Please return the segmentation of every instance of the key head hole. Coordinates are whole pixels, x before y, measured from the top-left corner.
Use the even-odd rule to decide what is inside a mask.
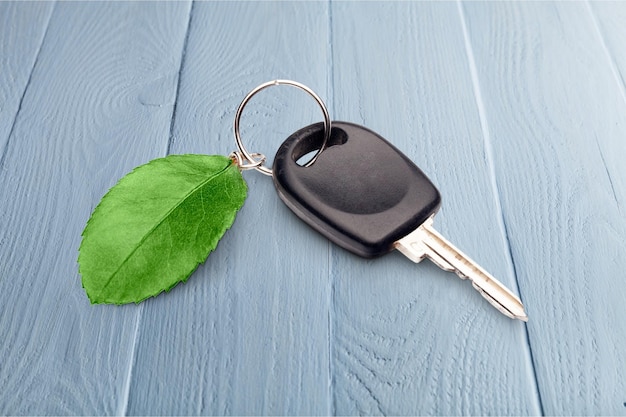
[[[360,214],[371,214],[383,212],[395,206],[406,194],[408,187],[406,180],[408,173],[404,165],[399,165],[395,152],[387,152],[383,149],[368,147],[366,143],[360,143],[358,136],[350,139],[350,151],[346,153],[346,149],[332,149],[333,146],[347,145],[350,136],[344,129],[336,126],[332,128],[327,147],[313,166],[304,169],[305,164],[314,156],[323,140],[323,125],[313,125],[301,134],[301,138],[291,150],[291,159],[302,168],[298,173],[303,186],[317,196],[322,197],[325,204],[345,213]]]
[[[315,155],[318,152],[323,141],[323,124],[316,124],[309,126],[310,130],[306,136],[306,140],[303,140],[297,143],[292,152],[292,158],[299,166],[304,167]],[[327,149],[333,146],[345,144],[348,139],[348,135],[343,129],[336,127],[331,127],[331,135],[327,143],[326,148]]]

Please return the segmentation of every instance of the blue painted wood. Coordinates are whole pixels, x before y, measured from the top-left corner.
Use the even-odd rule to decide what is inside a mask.
[[[539,412],[524,326],[499,314],[466,282],[425,262],[417,266],[398,253],[373,261],[361,260],[333,248],[334,300],[334,339],[333,349],[336,410],[337,414],[442,414],[535,414]],[[340,22],[333,34],[333,82],[336,89],[335,110],[336,117],[370,126],[391,141],[417,163],[437,185],[442,195],[443,207],[435,221],[436,227],[509,287],[515,289],[515,277],[511,267],[487,150],[474,94],[461,15],[455,3],[408,2],[400,4],[361,3],[342,3],[333,6],[333,21]]]
[[[6,150],[6,146],[18,111],[35,62],[37,58],[49,20],[53,5],[52,3],[41,4],[31,3],[24,5],[12,2],[1,2],[0,8],[0,53],[0,161]]]
[[[626,325],[624,321],[626,228],[622,203],[625,196],[624,179],[626,168],[621,160],[626,153],[626,107],[623,84],[616,77],[611,64],[621,59],[621,50],[605,49],[597,27],[598,23],[585,3],[496,4],[465,5],[489,136],[493,147],[494,167],[500,192],[504,217],[518,281],[531,318],[528,329],[536,375],[544,412],[548,414],[625,414]],[[626,26],[603,26],[612,36],[624,38]],[[612,10],[624,16],[624,4],[612,4]]]
[[[121,3],[60,3],[55,5],[47,29],[45,19],[39,19],[46,32],[10,136],[0,173],[0,341],[0,414],[50,415],[69,414],[82,415],[123,413],[127,401],[132,355],[140,309],[133,305],[121,307],[91,307],[81,287],[76,262],[81,232],[91,211],[105,191],[134,166],[163,154],[167,144],[181,51],[190,4],[183,3],[153,4]],[[10,21],[18,35],[37,20],[29,19],[46,13],[51,5],[41,3],[23,6],[22,19]],[[33,43],[29,36],[12,37],[15,54]],[[25,59],[26,72],[33,59]]]
[[[623,216],[626,95],[623,79],[626,6],[621,3],[348,3],[195,2],[191,3],[0,3],[0,179],[0,414],[509,414],[626,414],[624,377],[626,331],[623,316],[626,223]],[[527,325],[501,317],[465,282],[426,263],[416,266],[398,254],[365,261],[331,245],[294,217],[279,201],[269,178],[246,171],[250,198],[218,248],[185,284],[137,306],[90,306],[77,277],[76,251],[86,219],[105,191],[132,167],[168,153],[227,153],[235,148],[230,127],[237,104],[253,86],[274,78],[294,78],[314,88],[328,103],[334,118],[365,124],[389,139],[426,171],[442,192],[444,203],[435,226],[522,297],[531,319]],[[313,101],[296,89],[282,87],[264,91],[249,104],[242,121],[244,139],[251,149],[272,156],[282,139],[301,126],[322,119]]]
[[[169,294],[144,303],[137,341],[129,399],[128,413],[133,414],[323,415],[330,413],[329,336],[329,312],[330,292],[328,264],[328,242],[313,234],[283,206],[275,193],[271,179],[256,172],[243,172],[249,187],[249,196],[235,223],[206,262],[187,283],[176,288]],[[235,110],[246,93],[261,82],[277,78],[295,78],[324,94],[326,88],[327,60],[327,4],[318,2],[294,4],[224,2],[194,4],[176,109],[170,153],[195,152],[226,155],[235,149],[232,127]],[[297,128],[321,119],[321,112],[306,94],[289,86],[264,91],[251,101],[242,118],[242,136],[250,150],[265,152],[271,160],[280,143]]]

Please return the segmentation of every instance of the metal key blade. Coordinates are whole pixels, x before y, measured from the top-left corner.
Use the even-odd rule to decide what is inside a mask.
[[[432,227],[433,217],[431,216],[427,221],[410,234],[396,242],[395,247],[402,253],[414,262],[418,263],[426,257],[430,259],[438,266],[447,271],[453,271],[463,279],[470,278],[475,289],[497,309],[503,314],[513,319],[519,319],[523,321],[528,321],[522,301],[490,274],[459,250]]]

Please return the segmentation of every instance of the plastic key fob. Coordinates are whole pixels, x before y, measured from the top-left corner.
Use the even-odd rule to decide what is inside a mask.
[[[350,123],[333,121],[327,149],[322,152],[312,166],[304,167],[296,163],[301,157],[320,148],[323,138],[323,127],[321,123],[308,126],[292,134],[281,146],[275,156],[273,170],[274,183],[281,199],[297,216],[337,245],[363,257],[370,258],[382,255],[395,249],[394,243],[414,230],[440,209],[441,198],[438,190],[419,168],[401,152],[379,135],[364,127]]]

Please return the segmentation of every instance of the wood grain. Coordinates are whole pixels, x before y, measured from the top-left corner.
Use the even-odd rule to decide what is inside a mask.
[[[539,412],[524,326],[501,315],[479,296],[470,284],[425,262],[418,267],[397,253],[372,262],[361,260],[333,248],[335,344],[333,348],[336,414],[535,414]],[[402,150],[431,177],[442,193],[443,207],[436,220],[436,227],[508,286],[516,290],[515,276],[509,264],[507,242],[499,221],[500,214],[472,83],[461,19],[456,4],[419,3],[334,4],[333,21],[342,22],[333,33],[335,108],[338,117],[363,124],[376,130]],[[360,19],[349,19],[357,13]]]
[[[244,172],[250,193],[244,207],[216,250],[188,281],[165,296],[146,302],[138,337],[128,408],[130,414],[153,414],[316,415],[329,413],[329,336],[328,321],[329,301],[328,242],[313,234],[284,207],[274,191],[271,179],[256,172]],[[277,78],[295,78],[324,94],[327,72],[327,11],[325,3],[236,3],[196,3],[193,8],[176,110],[171,153],[196,152],[225,155],[236,148],[231,129],[236,107],[250,89],[263,82]],[[281,142],[293,131],[322,117],[313,100],[290,86],[265,90],[250,102],[242,117],[242,136],[251,150],[265,152],[270,160]]]
[[[622,48],[626,39],[626,34],[623,23],[626,18],[626,7],[619,2],[595,2],[588,4],[592,20],[599,37],[599,40],[606,54],[607,63],[611,70],[618,88],[621,93],[624,100],[626,101],[626,81],[624,75],[626,68],[626,55],[622,52]]]
[[[163,153],[167,143],[184,31],[189,5],[184,3],[150,4],[59,3],[55,7],[10,137],[3,165],[0,189],[0,230],[2,243],[0,293],[2,341],[0,348],[1,414],[81,414],[85,415],[123,413],[133,346],[141,308],[133,305],[118,308],[90,306],[78,278],[76,260],[81,231],[92,209],[108,188],[133,167]],[[35,4],[24,9],[24,19],[11,24],[29,25],[30,7],[43,7],[43,13],[49,5]],[[25,36],[16,40],[27,46],[33,42]],[[151,101],[144,99],[148,91]]]
[[[584,3],[492,4],[466,4],[469,31],[474,50],[494,152],[494,166],[500,187],[504,217],[520,287],[531,317],[528,327],[534,362],[544,412],[548,414],[625,414],[624,397],[626,386],[623,370],[626,364],[626,324],[623,319],[626,288],[623,272],[626,267],[626,226],[620,201],[624,199],[623,179],[626,171],[623,163],[616,162],[625,153],[626,104],[588,7]]]
[[[15,118],[21,104],[23,95],[39,53],[41,44],[46,30],[53,7],[52,3],[41,4],[31,3],[23,5],[13,2],[1,2],[0,7],[0,52],[0,165],[3,158],[11,131],[14,127]]]

